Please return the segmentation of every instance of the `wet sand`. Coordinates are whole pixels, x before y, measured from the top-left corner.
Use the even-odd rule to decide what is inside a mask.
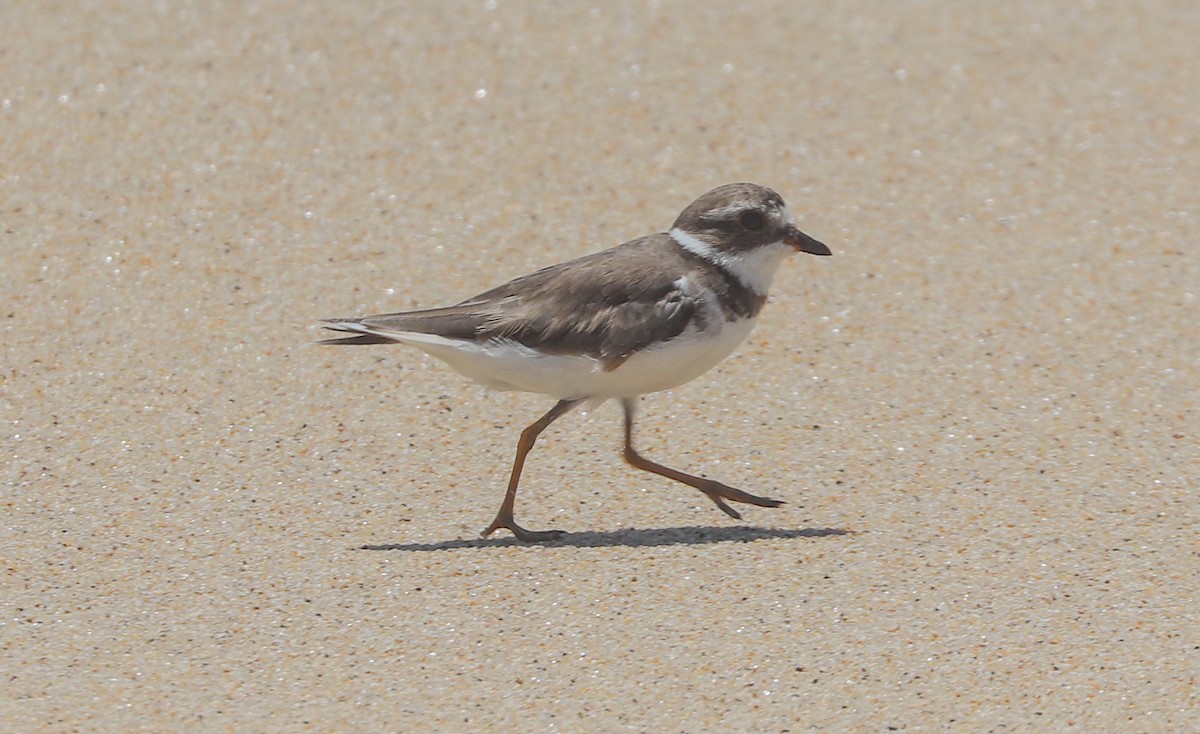
[[[1195,53],[1200,17],[1192,3],[819,5],[438,3],[404,10],[367,3],[142,4],[101,1],[60,6],[13,2],[1,8],[0,161],[4,529],[0,534],[0,721],[5,731],[1055,731],[1190,732],[1199,727],[1200,314],[1200,88]],[[488,393],[411,348],[316,348],[315,320],[447,304],[529,270],[663,229],[705,189],[739,179],[775,187],[834,258],[795,257],[783,266],[757,330],[733,357],[689,386],[643,399],[639,443],[648,457],[789,502],[729,520],[697,492],[624,466],[615,404],[556,422],[530,456],[517,512],[526,526],[569,531],[548,547],[477,537],[498,507],[519,430],[550,407],[542,396]]]

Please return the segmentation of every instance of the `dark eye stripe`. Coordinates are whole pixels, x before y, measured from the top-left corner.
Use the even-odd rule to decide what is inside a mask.
[[[766,225],[766,218],[762,213],[756,210],[748,210],[738,214],[738,222],[745,230],[754,232],[761,231]]]

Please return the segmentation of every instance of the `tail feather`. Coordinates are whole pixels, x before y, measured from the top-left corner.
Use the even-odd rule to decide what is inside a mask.
[[[395,340],[371,334],[365,334],[357,336],[324,339],[319,340],[315,343],[322,345],[366,345],[393,344],[397,342]]]
[[[341,332],[348,332],[356,336],[326,340],[320,343],[361,345],[451,339],[474,339],[491,318],[488,313],[477,308],[460,306],[452,306],[419,311],[377,315],[363,318],[331,319],[324,320],[324,328]]]
[[[323,327],[332,331],[354,333],[354,336],[332,338],[320,340],[316,343],[324,345],[371,345],[396,343],[396,340],[370,332],[359,321],[348,319],[328,319],[323,322],[329,325]]]

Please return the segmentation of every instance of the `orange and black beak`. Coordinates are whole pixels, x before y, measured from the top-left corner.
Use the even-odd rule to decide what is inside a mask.
[[[788,230],[784,239],[785,242],[793,247],[798,251],[810,254],[822,256],[829,256],[833,254],[827,246],[792,226]]]

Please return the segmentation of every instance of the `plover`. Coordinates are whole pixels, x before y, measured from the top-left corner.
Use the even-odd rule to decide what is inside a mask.
[[[830,256],[830,248],[798,230],[782,198],[772,189],[749,183],[735,183],[713,188],[684,209],[668,232],[641,237],[610,249],[538,270],[452,306],[356,318],[325,320],[325,328],[354,335],[320,342],[326,344],[409,344],[445,362],[454,370],[490,388],[545,394],[558,400],[548,412],[521,432],[503,503],[482,537],[504,527],[524,542],[553,540],[563,531],[530,531],[517,524],[514,517],[515,497],[525,459],[540,434],[557,419],[584,402],[620,401],[624,411],[624,458],[630,465],[683,483],[701,491],[731,518],[742,518],[727,502],[777,508],[783,502],[756,496],[714,480],[685,473],[645,459],[633,446],[635,407],[640,395],[677,387],[701,375],[732,353],[754,327],[779,264],[792,252]]]

